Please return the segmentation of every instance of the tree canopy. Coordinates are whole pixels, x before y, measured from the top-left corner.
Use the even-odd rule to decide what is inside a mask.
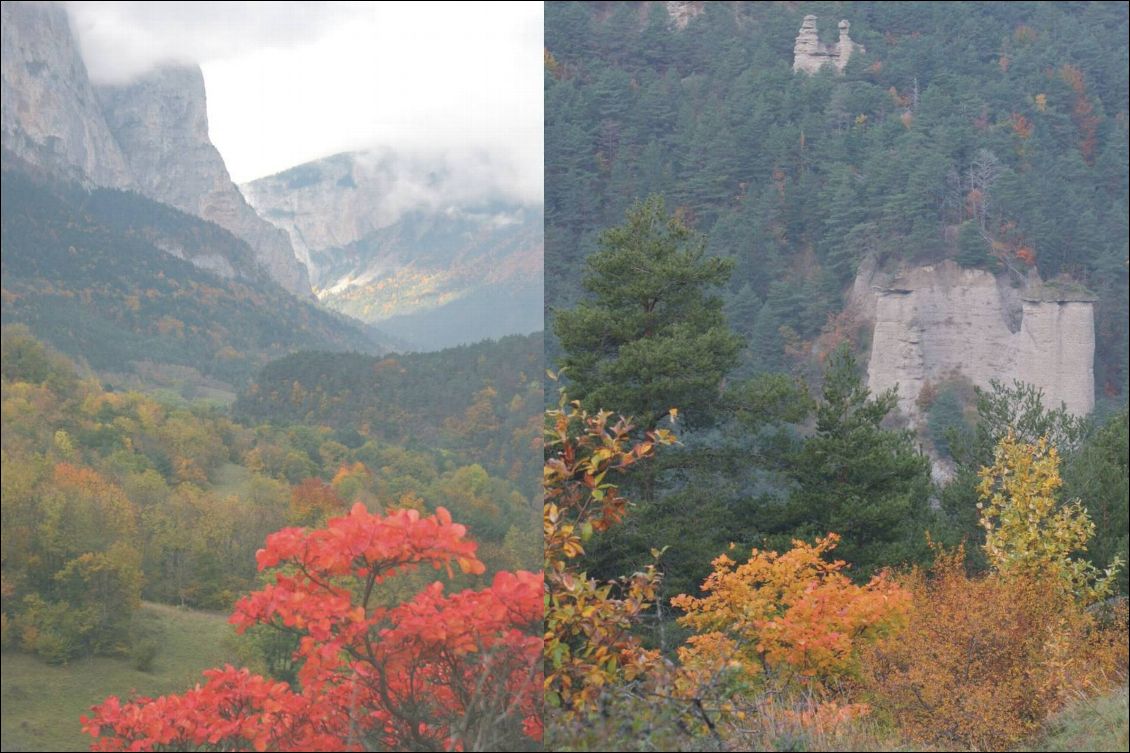
[[[693,424],[708,424],[717,408],[723,377],[736,366],[742,340],[727,327],[716,290],[728,280],[733,264],[707,255],[705,238],[693,232],[679,216],[668,214],[662,199],[654,196],[635,204],[627,213],[624,224],[609,229],[601,236],[600,250],[588,257],[584,287],[591,295],[573,309],[555,312],[554,330],[567,354],[559,360],[573,396],[588,406],[612,410],[633,416],[642,428],[650,429],[675,406]]]

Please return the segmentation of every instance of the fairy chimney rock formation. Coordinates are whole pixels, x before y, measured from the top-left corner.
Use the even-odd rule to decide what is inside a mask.
[[[806,15],[803,20],[794,47],[794,72],[802,71],[810,74],[818,72],[825,64],[832,64],[841,74],[855,50],[863,52],[864,48],[850,40],[850,23],[846,20],[841,20],[838,25],[839,31],[839,42],[826,45],[820,42],[817,27],[817,15]]]
[[[666,3],[666,9],[668,16],[676,29],[681,30],[685,29],[691,20],[703,13],[704,9],[704,2],[697,0],[690,1],[686,0],[674,0]]]

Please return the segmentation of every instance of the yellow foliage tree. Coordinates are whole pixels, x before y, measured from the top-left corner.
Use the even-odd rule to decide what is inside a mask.
[[[563,401],[557,410],[546,411],[543,521],[545,589],[545,688],[547,704],[570,715],[593,710],[603,689],[614,683],[629,682],[644,674],[658,658],[657,652],[645,650],[629,631],[654,602],[659,575],[653,566],[615,582],[597,582],[577,567],[577,560],[584,552],[584,542],[596,531],[602,531],[619,522],[627,511],[628,502],[608,479],[610,472],[621,472],[653,453],[655,446],[674,443],[674,436],[667,430],[652,431],[644,441],[633,442],[629,436],[633,427],[625,418],[612,422],[610,412],[588,413],[576,402],[566,405]]]
[[[981,468],[979,484],[981,523],[986,533],[985,549],[990,565],[1000,573],[1025,572],[1031,574],[1051,574],[1060,577],[1078,599],[1090,603],[1106,598],[1111,592],[1116,574],[1122,563],[1118,557],[1102,574],[1086,560],[1072,558],[1072,553],[1084,551],[1096,528],[1079,499],[1060,506],[1054,496],[1063,482],[1059,474],[1059,453],[1044,437],[1032,445],[1019,441],[1010,433],[999,442],[995,450],[993,466]]]

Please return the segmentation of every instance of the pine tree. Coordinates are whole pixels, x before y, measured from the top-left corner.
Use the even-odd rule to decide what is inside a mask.
[[[796,485],[788,500],[782,521],[789,537],[809,537],[835,532],[843,536],[838,554],[853,565],[852,575],[865,579],[882,566],[913,561],[926,554],[924,530],[929,517],[930,465],[915,445],[910,432],[884,428],[881,423],[897,402],[893,390],[873,397],[859,375],[855,359],[845,347],[832,353],[825,375],[822,397],[815,408],[816,432],[802,441],[795,451],[788,453],[785,473]]]
[[[560,360],[571,397],[583,400],[590,409],[610,409],[633,417],[641,428],[650,429],[675,406],[692,425],[708,425],[719,405],[722,378],[737,365],[742,340],[729,329],[723,316],[721,299],[710,291],[726,283],[733,264],[728,260],[706,257],[704,240],[677,217],[668,215],[662,198],[654,196],[630,208],[625,224],[607,230],[601,237],[600,250],[587,258],[588,272],[583,284],[591,296],[572,310],[555,312],[554,329],[566,354]]]

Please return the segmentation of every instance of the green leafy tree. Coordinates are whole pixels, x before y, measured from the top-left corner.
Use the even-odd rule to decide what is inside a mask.
[[[570,383],[570,392],[590,408],[609,407],[636,417],[642,430],[651,430],[675,406],[695,425],[708,425],[718,407],[723,377],[737,365],[742,340],[725,325],[721,299],[710,291],[728,281],[732,265],[728,260],[706,257],[704,240],[676,216],[668,215],[661,197],[653,196],[629,209],[625,224],[607,230],[601,237],[600,250],[588,258],[584,286],[592,296],[571,310],[555,312],[554,329],[566,354],[560,362]]]
[[[766,301],[761,307],[751,331],[750,339],[757,370],[768,373],[784,370],[784,339],[781,333],[781,324],[772,304]]]
[[[1130,474],[1128,474],[1130,450],[1128,439],[1128,413],[1125,405],[1120,412],[1116,413],[1073,455],[1067,458],[1064,467],[1064,498],[1083,498],[1096,528],[1095,536],[1088,542],[1087,553],[1091,562],[1098,567],[1103,567],[1115,558],[1130,562],[1127,522],[1130,518]],[[1116,585],[1118,592],[1124,595],[1128,592],[1127,568],[1123,567],[1117,572]]]
[[[555,328],[566,355],[560,360],[570,381],[570,394],[579,396],[585,409],[609,408],[638,417],[636,432],[648,433],[675,408],[683,443],[662,453],[658,460],[633,472],[624,487],[639,504],[639,514],[593,540],[585,554],[591,571],[604,579],[645,566],[655,545],[670,545],[661,565],[668,575],[662,587],[690,591],[708,574],[711,557],[729,541],[749,539],[758,522],[745,513],[743,489],[755,486],[761,430],[772,424],[802,420],[808,408],[804,389],[783,375],[762,373],[750,380],[733,379],[742,343],[726,322],[720,298],[713,293],[727,282],[733,263],[706,254],[706,239],[690,230],[677,214],[669,216],[660,197],[653,197],[629,210],[626,223],[603,233],[600,250],[590,256],[585,284],[591,297],[572,310],[558,313]],[[755,373],[766,371],[753,363]]]
[[[963,267],[974,268],[992,268],[993,262],[989,246],[977,224],[972,221],[966,221],[960,227],[958,233],[958,253],[957,260]]]
[[[965,465],[991,465],[995,450],[1000,441],[1011,433],[1019,440],[1032,444],[1043,436],[1062,453],[1072,452],[1079,447],[1088,430],[1087,419],[1072,415],[1063,404],[1057,407],[1044,406],[1042,391],[1035,386],[1016,381],[1010,387],[991,379],[989,390],[976,389],[978,420],[971,454],[959,458]]]

